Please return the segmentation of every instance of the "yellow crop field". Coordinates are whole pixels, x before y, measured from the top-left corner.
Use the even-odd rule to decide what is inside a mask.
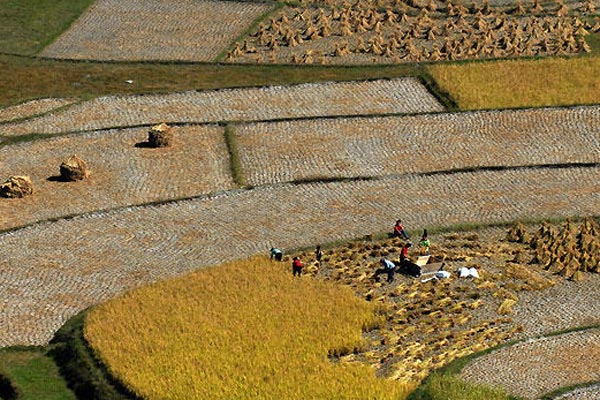
[[[87,315],[85,337],[113,374],[139,395],[151,399],[403,399],[411,388],[409,384],[376,378],[373,368],[361,363],[337,363],[329,360],[327,355],[336,352],[345,353],[366,346],[361,331],[377,325],[378,318],[372,305],[356,297],[350,288],[306,277],[294,279],[286,264],[272,263],[267,258],[257,257],[249,260],[236,262],[137,290],[99,306]]]
[[[566,58],[531,60],[511,60],[492,62],[483,62],[449,65],[432,65],[427,68],[442,90],[449,93],[463,110],[567,105],[582,104],[596,104],[600,96],[600,58],[594,57]]]

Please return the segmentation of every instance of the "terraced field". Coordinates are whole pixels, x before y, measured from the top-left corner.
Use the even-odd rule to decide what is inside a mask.
[[[565,386],[583,383],[600,379],[600,373],[597,368],[589,367],[600,365],[600,330],[595,329],[578,332],[574,332],[556,336],[530,340],[497,350],[491,353],[476,359],[465,367],[463,371],[463,377],[469,381],[494,385],[501,385],[509,390],[513,394],[520,396],[526,399],[536,399],[545,394]]]
[[[324,116],[433,112],[443,111],[443,107],[416,79],[410,78],[400,79],[333,83],[305,84],[285,87],[275,86],[259,88],[234,89],[154,95],[101,97],[72,107],[68,109],[23,122],[0,125],[0,136],[13,136],[39,132],[45,134],[153,124],[163,122],[198,122],[247,121]]]
[[[420,173],[477,167],[515,166],[572,163],[600,163],[600,135],[596,128],[600,123],[600,108],[594,107],[485,112],[369,118],[322,119],[307,121],[286,121],[240,125],[235,127],[241,162],[248,184],[256,185],[278,182],[336,177],[377,176],[410,173]]]
[[[287,249],[388,230],[390,223],[400,214],[408,226],[419,227],[460,223],[485,223],[527,218],[595,214],[600,200],[597,184],[600,168],[565,168],[561,169],[535,169],[426,176],[408,176],[378,180],[299,185],[285,184],[245,191],[234,191],[198,199],[171,203],[160,206],[131,207],[116,211],[91,213],[81,217],[36,225],[0,236],[0,258],[4,260],[0,276],[4,284],[0,289],[0,346],[46,343],[66,320],[83,308],[114,296],[128,289],[204,266],[263,252],[273,243]]]
[[[5,199],[0,202],[0,230],[33,222],[73,214],[169,199],[194,196],[234,188],[234,183],[230,171],[228,152],[222,127],[206,125],[202,126],[186,126],[174,128],[175,141],[172,147],[158,149],[135,147],[147,139],[147,129],[137,128],[103,131],[65,136],[0,148],[1,169],[16,175],[30,175],[36,188],[34,195],[23,199]],[[86,161],[91,171],[90,178],[79,182],[61,182],[57,180],[60,162],[74,153]]]
[[[14,106],[0,109],[0,122],[9,122],[18,119],[28,118],[33,116],[51,111],[55,109],[69,105],[75,102],[75,99],[55,98],[42,99],[34,100]]]
[[[255,19],[272,8],[272,4],[247,2],[196,0],[98,0],[63,35],[40,53],[42,57],[93,60],[166,60],[211,61],[237,37],[247,29]]]

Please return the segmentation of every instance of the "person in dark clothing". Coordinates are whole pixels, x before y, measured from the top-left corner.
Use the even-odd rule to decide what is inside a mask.
[[[322,254],[321,247],[322,246],[318,245],[315,252],[315,257],[318,263],[319,261],[319,264],[322,258]]]
[[[302,272],[303,265],[299,257],[294,257],[292,263],[293,272],[293,276],[301,276]]]
[[[382,268],[376,270],[374,275],[377,280],[380,274],[385,273],[387,274],[387,282],[393,282],[394,278],[395,271],[396,265],[391,261],[381,257],[380,262],[382,264]]]
[[[273,248],[270,249],[270,258],[271,260],[275,259],[277,261],[282,261],[283,254],[281,250],[276,248],[271,247]]]
[[[400,256],[400,270],[402,273],[417,277],[421,275],[421,267],[411,261],[409,255],[409,248],[413,245],[410,243],[406,243],[403,247]]]

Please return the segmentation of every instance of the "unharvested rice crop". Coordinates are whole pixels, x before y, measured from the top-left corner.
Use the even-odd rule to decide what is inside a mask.
[[[596,57],[586,57],[588,58],[527,60],[511,60],[486,63],[471,63],[456,65],[430,65],[428,69],[442,90],[449,93],[461,109],[485,109],[561,105],[590,104],[597,103],[600,96],[600,59]]]
[[[595,329],[569,333],[557,336],[529,340],[512,346],[500,349],[474,360],[463,369],[462,376],[469,381],[494,385],[501,385],[514,395],[521,396],[526,399],[536,399],[543,395],[559,388],[599,380],[600,376],[598,368],[600,364],[600,330]]]
[[[252,23],[258,17],[273,6],[265,3],[199,0],[98,0],[80,17],[72,27],[39,54],[44,57],[92,60],[166,60],[211,61]]]
[[[137,128],[96,132],[79,135],[72,135],[0,148],[2,172],[13,175],[26,174],[34,180],[35,194],[20,201],[0,201],[0,230],[54,217],[162,200],[194,196],[232,188],[234,184],[230,172],[226,145],[222,128],[215,126],[182,126],[173,128],[175,137],[173,146],[162,149],[135,147],[147,140],[147,128]],[[91,172],[89,178],[80,182],[61,182],[59,178],[59,167],[62,161],[74,154],[85,160]]]
[[[327,119],[246,124],[235,126],[236,140],[242,167],[248,183],[252,185],[299,180],[309,180],[338,177],[381,176],[395,174],[422,173],[458,169],[497,166],[514,166],[600,162],[600,134],[596,128],[600,123],[600,108],[595,106],[569,109],[555,109],[479,112],[470,113],[362,118]]]
[[[148,399],[293,399],[328,398],[351,399],[402,399],[411,386],[401,383],[379,380],[368,366],[361,364],[334,364],[328,358],[328,353],[339,348],[349,352],[364,345],[360,330],[377,324],[373,306],[356,298],[349,289],[306,278],[294,278],[278,264],[271,263],[265,258],[256,258],[249,261],[236,262],[137,290],[97,307],[86,318],[85,337],[114,374],[138,394]]]
[[[18,105],[0,109],[0,122],[7,122],[19,119],[26,118],[40,114],[71,104],[76,100],[63,98],[47,98],[45,99],[41,99],[29,101]]]
[[[414,78],[401,78],[388,80],[316,83],[287,86],[278,86],[177,93],[161,95],[126,96],[109,96],[82,103],[63,111],[19,123],[0,125],[0,135],[12,136],[30,133],[53,133],[99,129],[165,122],[199,122],[246,121],[325,116],[392,113],[413,113],[443,111],[443,106]]]
[[[0,346],[20,344],[45,344],[67,319],[82,309],[135,287],[169,277],[180,275],[202,266],[217,264],[266,251],[272,245],[288,249],[362,236],[368,233],[387,231],[400,215],[408,228],[471,223],[481,224],[519,219],[596,214],[600,204],[597,188],[598,168],[549,168],[423,176],[407,176],[366,181],[336,182],[300,185],[284,184],[242,191],[231,191],[195,199],[151,206],[129,207],[117,210],[91,213],[77,217],[40,224],[0,235],[0,257],[2,261],[0,299],[8,299],[0,310]],[[574,312],[578,319],[597,320],[598,310],[592,307]]]

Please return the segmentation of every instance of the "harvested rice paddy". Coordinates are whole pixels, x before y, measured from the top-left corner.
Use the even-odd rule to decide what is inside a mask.
[[[221,51],[248,28],[255,19],[272,8],[271,4],[264,3],[203,0],[199,1],[189,0],[98,0],[64,33],[55,41],[41,52],[40,56],[53,58],[87,60],[144,60],[213,61]]]
[[[198,91],[160,95],[124,96],[108,96],[81,103],[68,109],[30,120],[11,124],[0,125],[0,136],[12,136],[34,133],[44,134],[154,124],[162,122],[201,122],[244,121],[310,117],[397,113],[413,113],[443,111],[441,104],[425,88],[419,81],[413,78],[399,79],[330,83],[305,84],[290,86],[272,86],[257,88],[228,89],[211,91]]]
[[[0,230],[46,219],[168,199],[196,196],[234,188],[224,134],[222,126],[174,126],[174,144],[167,148],[154,149],[143,146],[148,137],[148,128],[135,128],[94,132],[60,137],[0,148],[1,167],[14,175],[27,175],[32,178],[35,192],[33,196],[14,201],[4,199],[0,203]],[[78,182],[60,182],[59,165],[73,153],[83,159],[91,170],[90,178]]]
[[[242,169],[248,184],[259,185],[278,182],[353,177],[364,177],[444,171],[469,168],[580,163],[600,163],[600,137],[596,128],[600,121],[600,113],[598,107],[579,107],[575,108],[509,111],[359,118],[321,119],[305,121],[287,121],[236,125],[234,128]]]
[[[5,300],[0,316],[0,345],[45,344],[67,319],[89,306],[111,298],[127,290],[203,267],[264,252],[273,244],[288,249],[362,236],[366,233],[388,231],[391,222],[400,215],[409,227],[444,226],[461,223],[482,224],[523,219],[578,215],[594,215],[600,202],[597,184],[598,168],[550,168],[466,173],[443,175],[398,177],[367,181],[334,182],[299,185],[287,184],[242,191],[232,191],[196,199],[151,206],[129,207],[118,210],[85,214],[79,217],[40,224],[0,235],[0,258],[4,260],[0,278],[5,283],[0,289],[0,297]],[[419,195],[426,188],[427,196]]]

